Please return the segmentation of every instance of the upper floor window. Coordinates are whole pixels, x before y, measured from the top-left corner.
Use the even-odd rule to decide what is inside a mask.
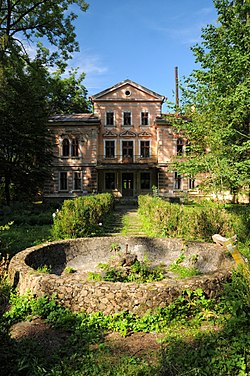
[[[61,148],[62,156],[65,157],[78,157],[79,155],[79,142],[78,138],[68,139],[69,138],[64,138],[62,142],[62,150]]]
[[[182,138],[178,138],[177,141],[177,155],[182,155],[184,152],[184,142]]]
[[[188,185],[189,189],[194,189],[195,187],[195,180],[192,176],[192,178],[189,178]]]
[[[144,126],[148,126],[149,124],[149,113],[147,112],[141,112],[141,125]]]
[[[123,115],[123,125],[127,126],[131,126],[132,122],[132,119],[131,112],[124,112]]]
[[[75,138],[72,140],[71,147],[71,156],[76,157],[78,157],[79,153],[79,143],[77,138]]]
[[[105,140],[105,158],[114,158],[115,156],[115,141],[111,140],[107,140],[106,142]]]
[[[114,121],[114,112],[108,111],[110,112],[106,112],[106,126],[114,126],[115,122]]]
[[[70,144],[68,139],[66,138],[65,138],[62,143],[62,154],[64,157],[69,156],[69,150],[70,150],[69,146]]]
[[[140,141],[140,157],[142,158],[146,158],[150,157],[150,141]]]

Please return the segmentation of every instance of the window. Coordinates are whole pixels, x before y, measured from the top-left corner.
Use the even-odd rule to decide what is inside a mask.
[[[115,141],[112,141],[108,140],[110,141],[105,141],[105,158],[114,158],[115,156]]]
[[[63,138],[62,147],[62,154],[64,157],[69,156],[69,141],[66,137],[64,140]]]
[[[146,126],[150,125],[149,124],[149,113],[147,112],[141,112],[141,125]]]
[[[150,189],[150,173],[146,173],[148,172],[144,173],[141,173],[141,189],[143,190]]]
[[[184,142],[182,138],[178,138],[177,141],[177,155],[182,155],[184,151]]]
[[[194,178],[190,178],[188,182],[189,186],[189,189],[194,189],[195,187],[195,179]]]
[[[62,190],[66,191],[68,188],[67,173],[68,172],[60,172],[59,183],[59,189]]]
[[[140,157],[143,158],[149,158],[150,156],[150,141],[141,141],[140,144],[140,148],[141,152]]]
[[[73,175],[73,189],[76,190],[81,190],[82,186],[81,188],[81,172],[74,172]]]
[[[182,179],[181,175],[179,175],[176,171],[174,174],[174,189],[181,189],[181,183]]]
[[[106,113],[106,126],[114,126],[114,112],[110,112],[112,111]]]
[[[79,143],[77,138],[75,138],[72,140],[71,149],[71,156],[76,157],[78,157],[79,153]]]
[[[132,160],[133,156],[133,141],[122,141],[122,154],[123,160],[127,159]]]
[[[124,112],[123,115],[123,125],[128,126],[130,126],[132,124],[131,119],[131,112]]]
[[[109,172],[111,173],[106,173],[105,176],[105,189],[110,190],[114,189],[115,187],[115,173],[113,173]]]

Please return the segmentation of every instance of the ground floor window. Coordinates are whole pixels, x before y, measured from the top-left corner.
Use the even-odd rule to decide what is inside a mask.
[[[105,172],[105,189],[110,190],[111,190],[115,188],[115,173],[111,172],[107,172],[106,174]]]
[[[150,189],[151,184],[150,183],[150,173],[146,172],[142,173],[141,174],[141,188],[142,190],[146,190]]]
[[[68,185],[67,172],[60,172],[59,181],[59,188],[60,190],[64,190],[64,191],[68,190]]]
[[[189,185],[189,189],[194,189],[195,187],[195,179],[194,178],[190,178],[188,183]]]
[[[176,171],[174,174],[174,188],[177,189],[181,189],[182,178],[181,175],[179,175]]]
[[[81,190],[82,186],[81,181],[81,172],[74,172],[73,179],[73,189],[76,190]]]

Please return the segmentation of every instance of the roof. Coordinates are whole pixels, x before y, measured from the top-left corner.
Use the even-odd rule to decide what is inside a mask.
[[[49,118],[49,123],[53,123],[72,122],[78,122],[92,124],[98,123],[100,122],[99,118],[92,113],[78,113],[76,114],[62,114],[54,115]]]
[[[92,96],[91,99],[95,101],[97,100],[101,100],[103,96],[107,95],[107,94],[120,88],[124,86],[129,84],[129,85],[134,87],[146,93],[151,96],[156,97],[154,98],[163,102],[165,98],[165,97],[141,85],[131,80],[127,79],[125,80],[120,82],[111,87]]]

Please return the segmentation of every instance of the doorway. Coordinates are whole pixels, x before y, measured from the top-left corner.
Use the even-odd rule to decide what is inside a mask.
[[[122,196],[125,197],[132,197],[133,195],[134,181],[134,177],[133,173],[122,173]]]

